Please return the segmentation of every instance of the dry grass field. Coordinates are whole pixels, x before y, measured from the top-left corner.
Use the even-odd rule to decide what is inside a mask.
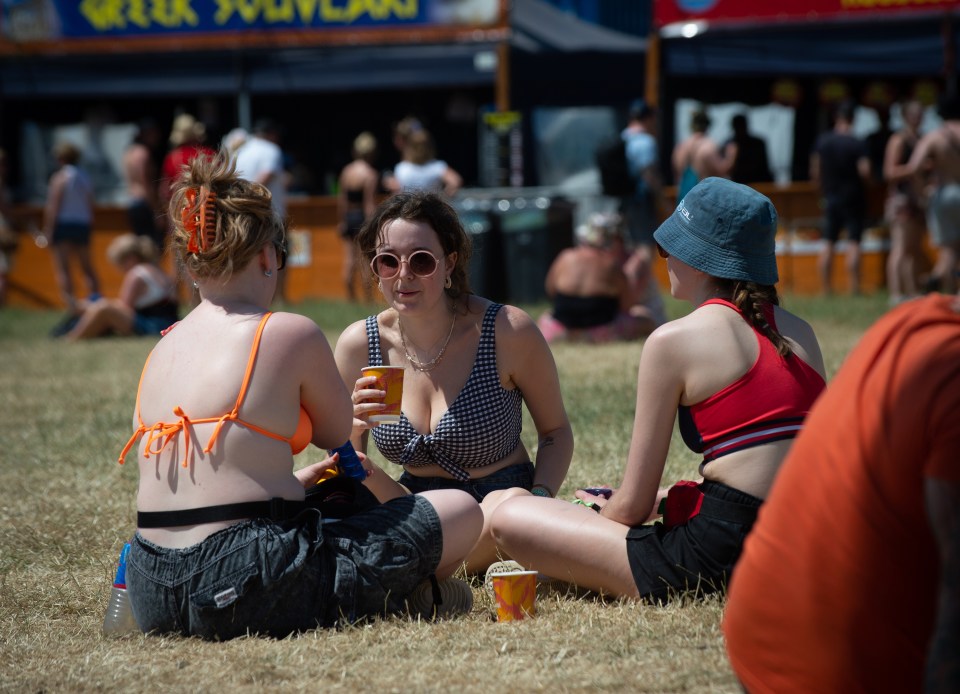
[[[46,337],[58,315],[0,309],[0,642],[0,692],[76,692],[146,688],[168,692],[193,691],[470,692],[523,691],[739,692],[725,656],[719,626],[724,604],[720,598],[655,607],[540,587],[536,618],[516,623],[493,622],[492,597],[475,581],[475,608],[469,616],[435,624],[395,618],[336,631],[312,631],[283,640],[249,637],[226,643],[136,635],[106,640],[100,632],[118,552],[134,530],[136,467],[116,465],[116,457],[128,436],[140,368],[154,341],[147,339],[106,339],[72,346]],[[588,483],[618,482],[631,428],[636,368],[643,343],[591,347],[562,345],[554,350],[576,439],[574,461],[561,497]],[[885,295],[846,299],[788,299],[786,305],[815,324],[831,376],[867,326],[886,309]],[[348,321],[366,314],[365,309],[329,302],[295,306],[321,324],[332,343]],[[674,480],[694,475],[697,461],[676,436],[668,462],[666,475]],[[535,444],[529,420],[523,434],[529,448]],[[307,451],[297,459],[301,465],[321,454]],[[674,316],[688,309],[670,302]]]

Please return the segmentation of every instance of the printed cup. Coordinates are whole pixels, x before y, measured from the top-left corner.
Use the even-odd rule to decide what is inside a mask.
[[[381,389],[387,391],[383,402],[388,406],[383,410],[368,416],[370,422],[389,423],[398,423],[400,419],[403,383],[404,368],[399,366],[367,366],[362,369],[362,375],[367,376],[376,376]]]
[[[496,602],[497,620],[502,622],[520,620],[534,616],[536,592],[537,571],[518,571],[492,575],[491,580]]]

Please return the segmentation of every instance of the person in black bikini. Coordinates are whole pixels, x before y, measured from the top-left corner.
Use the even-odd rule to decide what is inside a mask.
[[[348,298],[353,302],[357,298],[355,279],[359,277],[364,299],[368,304],[371,300],[372,291],[368,273],[359,265],[355,240],[365,220],[371,216],[376,206],[376,197],[380,182],[379,174],[373,165],[376,158],[377,146],[376,139],[368,132],[363,132],[353,141],[353,159],[341,172],[339,179],[338,208],[339,218],[339,233],[343,241],[344,258],[343,267],[343,280]]]
[[[548,342],[569,341],[597,343],[619,340],[639,339],[649,334],[660,323],[653,314],[642,305],[634,305],[634,294],[615,248],[618,241],[622,242],[621,221],[619,215],[595,214],[585,223],[577,227],[576,234],[578,245],[560,252],[548,271],[545,286],[547,294],[552,300],[553,307],[538,318],[538,325]]]
[[[343,381],[351,388],[354,407],[352,442],[373,474],[365,484],[382,501],[428,490],[461,489],[480,500],[485,519],[502,499],[513,494],[556,495],[564,480],[573,454],[573,433],[563,402],[557,369],[548,345],[530,316],[517,307],[498,304],[471,293],[467,273],[471,241],[452,206],[436,193],[416,191],[398,194],[384,202],[362,228],[357,244],[363,257],[370,264],[388,306],[379,313],[353,323],[341,333],[334,354]],[[369,419],[383,408],[384,392],[375,378],[361,375],[365,365],[392,365],[405,369],[400,422],[382,425]],[[469,572],[482,571],[498,557],[492,536],[484,532],[466,559]],[[364,456],[371,435],[382,458],[405,469],[398,481]],[[533,456],[521,439],[523,404],[531,415],[539,443]]]

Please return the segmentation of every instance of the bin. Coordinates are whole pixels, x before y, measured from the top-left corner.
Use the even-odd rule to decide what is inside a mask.
[[[503,240],[507,298],[514,303],[534,303],[542,301],[546,298],[544,283],[549,267],[559,252],[573,243],[573,204],[562,198],[542,197],[502,199],[497,202],[497,215]]]
[[[472,243],[472,251],[467,270],[472,291],[478,295],[496,302],[503,302],[507,300],[503,268],[503,251],[497,221],[492,213],[492,202],[488,199],[467,198],[457,202],[456,208],[462,224]]]

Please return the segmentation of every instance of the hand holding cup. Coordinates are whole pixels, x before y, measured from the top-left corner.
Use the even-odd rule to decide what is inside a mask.
[[[355,427],[360,422],[361,428],[370,428],[379,424],[392,424],[400,421],[404,368],[396,366],[367,366],[362,369],[363,376],[357,381],[354,393],[354,405]]]

